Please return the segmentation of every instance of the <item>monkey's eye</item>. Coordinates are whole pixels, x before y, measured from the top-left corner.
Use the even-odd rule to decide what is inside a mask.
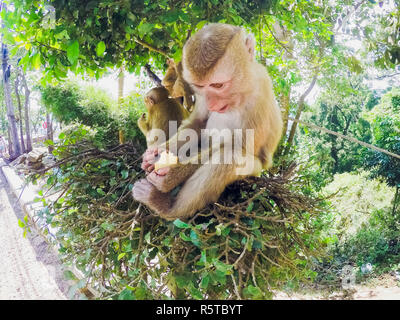
[[[210,86],[214,88],[215,88],[219,89],[223,87],[224,84],[222,83],[212,83]]]
[[[204,88],[204,86],[195,84],[193,84],[193,86],[199,89]]]

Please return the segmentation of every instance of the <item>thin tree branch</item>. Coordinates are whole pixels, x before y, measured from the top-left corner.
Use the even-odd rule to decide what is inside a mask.
[[[271,29],[269,25],[266,20],[266,18],[264,18],[265,25],[266,25],[269,31],[277,43],[288,53],[292,56],[293,56],[293,52],[286,47],[275,35]]]
[[[144,67],[144,69],[149,78],[154,82],[157,87],[163,87],[161,79],[152,71],[150,65],[148,64],[147,63]]]
[[[298,121],[304,108],[305,103],[305,99],[309,93],[310,93],[314,86],[316,82],[318,75],[318,70],[314,75],[310,84],[306,91],[302,94],[299,100],[299,105],[296,114],[295,119]],[[284,155],[287,155],[290,149],[293,142],[293,141],[297,126],[297,122],[293,122],[290,132],[287,145],[285,150]]]
[[[134,41],[139,44],[148,49],[151,51],[157,52],[158,53],[168,58],[170,58],[166,52],[153,46],[138,38],[134,38]]]

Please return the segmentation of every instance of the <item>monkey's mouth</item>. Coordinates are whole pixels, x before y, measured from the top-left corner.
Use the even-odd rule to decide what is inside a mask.
[[[218,110],[216,111],[220,113],[221,113],[225,112],[228,108],[228,104],[226,105],[220,109]]]

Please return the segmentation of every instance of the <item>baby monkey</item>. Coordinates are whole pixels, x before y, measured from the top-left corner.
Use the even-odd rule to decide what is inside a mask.
[[[174,99],[170,98],[168,90],[164,87],[156,87],[147,92],[144,100],[148,113],[149,114],[143,113],[138,122],[138,126],[146,137],[147,145],[148,148],[157,146],[166,141],[159,141],[157,137],[158,133],[152,129],[162,130],[165,134],[166,140],[169,140],[170,136],[175,133],[169,131],[169,121],[176,121],[179,128],[181,122],[189,116],[188,111]]]
[[[194,93],[189,84],[184,80],[182,75],[183,71],[182,62],[175,63],[171,58],[167,60],[168,67],[165,75],[162,81],[162,83],[168,91],[171,97],[175,99],[182,99],[182,104],[188,111],[192,111],[194,104],[193,97]]]

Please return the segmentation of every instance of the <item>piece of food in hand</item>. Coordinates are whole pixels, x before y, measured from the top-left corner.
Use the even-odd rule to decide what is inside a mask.
[[[167,167],[171,165],[179,163],[178,162],[178,157],[172,154],[165,151],[163,152],[162,152],[159,159],[155,164],[155,170],[161,169],[162,168]]]

